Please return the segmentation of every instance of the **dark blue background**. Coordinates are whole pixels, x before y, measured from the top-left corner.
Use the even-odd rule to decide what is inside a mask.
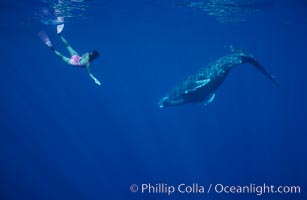
[[[280,1],[249,18],[247,22],[236,24],[222,24],[199,10],[175,5],[176,1],[151,1],[145,0],[100,2],[90,0],[87,20],[70,20],[65,26],[63,34],[80,54],[95,49],[100,51],[101,57],[92,64],[93,72],[102,82],[102,87],[97,86],[88,76],[86,70],[68,66],[55,56],[37,37],[37,32],[44,29],[57,49],[67,55],[67,51],[55,33],[55,26],[46,25],[34,20],[24,20],[34,12],[38,2],[1,1],[1,27],[0,120],[0,199],[6,200],[15,199],[156,199],[197,199],[242,199],[306,199],[306,132],[307,103],[306,86],[307,19],[305,1]],[[242,65],[235,68],[217,92],[214,102],[207,106],[199,105],[187,105],[160,110],[157,103],[166,92],[185,78],[210,62],[230,52],[223,46],[231,44],[240,47],[251,53],[271,72],[280,80],[282,86],[278,87],[249,65]],[[254,194],[222,195],[215,194],[203,195],[177,195],[169,198],[166,194],[154,195],[145,195],[129,192],[130,184],[150,183],[185,184],[197,183],[205,185],[219,183],[231,185],[266,184],[283,185],[301,185],[302,194],[273,194],[258,196]]]

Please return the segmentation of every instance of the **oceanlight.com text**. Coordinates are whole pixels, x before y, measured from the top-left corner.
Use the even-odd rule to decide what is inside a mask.
[[[259,196],[265,194],[298,194],[302,191],[300,186],[280,186],[268,185],[264,183],[263,185],[259,185],[253,184],[251,182],[251,184],[243,186],[232,186],[220,184],[216,184],[214,187],[214,191],[217,193],[222,193],[231,194],[229,193],[236,194],[246,193],[249,194],[255,194]]]
[[[215,184],[206,184],[208,185],[197,183],[193,183],[189,184],[181,183],[176,185],[172,184],[162,183],[144,183],[140,184],[132,184],[130,187],[130,191],[134,193],[149,194],[162,194],[171,195],[176,193],[179,194],[239,194],[254,194],[258,196],[265,194],[300,194],[302,189],[299,185],[287,185],[279,186],[267,184],[266,183],[260,184],[256,184],[252,183],[244,185],[228,185],[219,183]]]

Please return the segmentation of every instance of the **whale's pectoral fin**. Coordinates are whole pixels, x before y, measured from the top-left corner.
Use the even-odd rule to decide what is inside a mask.
[[[206,106],[211,103],[214,99],[215,97],[215,93],[214,93],[210,95],[205,99],[204,104]]]
[[[202,80],[199,80],[195,82],[200,85],[198,86],[201,87],[205,85],[211,81],[211,79],[206,79]]]
[[[191,93],[192,92],[196,92],[199,88],[203,87],[210,82],[211,79],[207,79],[203,80],[199,80],[195,82],[196,84],[196,86],[190,89],[185,90],[184,93],[185,94]]]

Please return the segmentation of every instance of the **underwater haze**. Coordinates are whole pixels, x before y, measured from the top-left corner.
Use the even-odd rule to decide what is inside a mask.
[[[123,200],[158,199],[306,199],[307,175],[307,103],[306,83],[307,21],[307,2],[302,0],[230,0],[108,0],[0,0],[1,56],[0,90],[1,94],[0,105],[0,200],[89,200],[118,199]],[[250,53],[271,73],[279,80],[280,86],[274,84],[250,64],[236,66],[216,91],[214,100],[206,106],[203,102],[160,108],[158,103],[169,91],[192,74],[219,58],[230,54],[229,44]],[[73,48],[82,54],[97,49],[101,56],[91,64],[92,73],[102,82],[100,87],[89,76],[86,69],[68,65],[56,56],[38,37],[38,32],[46,31],[55,49],[67,56],[68,52],[56,33],[56,25],[65,23],[65,28],[61,34],[67,39]],[[274,186],[273,192],[265,186]]]

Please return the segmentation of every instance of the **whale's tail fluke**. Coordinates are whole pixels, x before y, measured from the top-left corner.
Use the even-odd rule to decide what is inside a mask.
[[[243,57],[244,62],[252,64],[253,66],[267,77],[271,80],[278,86],[280,86],[280,84],[276,77],[274,76],[270,73],[257,61],[252,57],[246,56]]]
[[[265,69],[252,55],[246,52],[241,49],[235,47],[231,45],[230,46],[229,45],[230,49],[233,53],[236,53],[241,54],[243,61],[243,63],[249,63],[251,64],[258,70],[271,80],[278,86],[280,86],[280,84],[276,77],[274,76]]]

